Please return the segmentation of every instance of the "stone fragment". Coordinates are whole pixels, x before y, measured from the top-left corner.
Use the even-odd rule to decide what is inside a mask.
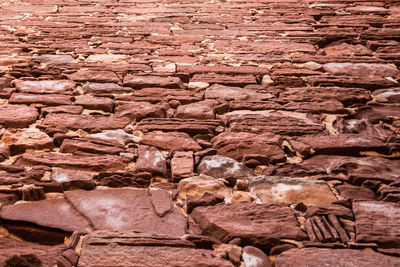
[[[6,105],[0,105],[0,124],[8,128],[26,128],[31,124],[35,122],[39,114],[35,108],[17,105],[4,104]]]
[[[398,258],[384,255],[370,250],[335,249],[323,248],[304,248],[300,249],[292,249],[281,254],[276,258],[275,265],[277,267],[289,266],[308,267],[314,267],[326,265],[327,266],[341,265],[346,266],[363,266],[367,267],[382,266],[395,266],[400,264],[400,260]]]
[[[230,158],[218,155],[213,156],[207,156],[202,159],[197,168],[196,171],[198,174],[207,175],[216,178],[241,178],[254,176],[254,174],[250,169],[236,161]]]
[[[396,67],[392,65],[383,64],[355,63],[328,63],[323,65],[324,70],[329,73],[333,75],[339,75],[337,76],[343,75],[361,77],[369,76],[386,78],[384,77],[397,77],[398,71]]]
[[[82,86],[82,88],[86,95],[87,94],[100,94],[98,95],[105,94],[114,94],[131,93],[135,90],[129,87],[123,87],[115,83],[88,83]]]
[[[47,94],[71,94],[75,87],[75,83],[71,81],[67,80],[41,80],[39,81],[20,81],[15,84],[17,91],[21,93]]]
[[[342,56],[363,55],[369,55],[373,52],[372,51],[366,47],[360,44],[354,45],[346,43],[340,43],[342,44],[337,44],[331,45],[324,47],[324,51],[325,51],[327,55],[338,56]]]
[[[10,98],[9,101],[10,104],[24,104],[28,105],[35,104],[42,104],[48,106],[67,105],[71,105],[72,103],[72,96],[67,95],[53,94],[48,94],[44,95],[38,94],[13,93]]]
[[[13,228],[13,224],[17,222],[33,223],[39,226],[60,230],[64,232],[64,237],[68,233],[75,231],[85,234],[89,233],[91,230],[89,223],[64,199],[52,199],[48,200],[43,200],[12,205],[3,207],[0,211],[0,216],[2,219],[11,223],[6,225],[12,232]],[[23,236],[27,240],[46,242],[46,236],[41,236],[39,232],[35,234],[34,230],[31,234],[28,225],[25,229],[22,225],[22,229],[18,229],[18,234]]]
[[[157,87],[158,88],[145,88],[138,90],[134,91],[131,96],[117,96],[115,100],[128,101],[143,101],[152,103],[167,102],[172,101],[170,100],[175,100],[182,104],[186,104],[202,100],[202,96],[200,96],[189,90],[181,89],[171,89],[165,90],[165,88],[161,88]]]
[[[335,187],[335,188],[343,199],[350,199],[351,201],[358,200],[375,200],[376,197],[374,191],[368,188],[364,187],[348,185],[339,185]]]
[[[230,132],[249,132],[258,134],[269,133],[284,135],[294,135],[315,134],[324,131],[325,127],[321,122],[310,114],[305,113],[267,110],[258,111],[242,110],[235,111],[229,112],[222,116],[225,125],[229,125]]]
[[[53,181],[62,184],[63,190],[79,189],[90,190],[95,189],[96,185],[93,179],[93,176],[88,172],[78,170],[66,169],[54,167],[52,169],[52,173],[51,177]]]
[[[97,132],[102,130],[113,129],[120,129],[125,127],[131,121],[127,118],[123,118],[100,116],[83,115],[61,114],[48,114],[42,123],[40,127],[47,128],[58,128],[72,130],[76,130],[80,129],[84,131],[91,132]]]
[[[261,250],[255,247],[251,246],[247,246],[243,248],[242,258],[245,266],[246,267],[271,267],[272,265],[267,255]]]
[[[353,203],[353,210],[355,218],[356,236],[356,242],[363,242],[368,243],[370,242],[379,244],[381,246],[389,248],[399,248],[400,246],[400,207],[399,203],[371,201],[357,201]]]
[[[111,99],[103,97],[95,97],[87,95],[83,95],[77,97],[74,103],[75,105],[79,105],[86,109],[101,110],[107,112],[112,112],[113,110],[113,102]]]
[[[116,83],[120,82],[118,77],[114,72],[110,71],[98,71],[84,70],[80,70],[76,72],[72,74],[71,74],[69,78],[75,81],[80,82],[85,82],[104,83]]]
[[[187,133],[177,132],[150,132],[145,134],[140,142],[143,144],[157,147],[161,149],[168,150],[171,152],[179,150],[188,151],[198,151],[202,149],[199,144],[190,137]]]
[[[158,149],[154,147],[142,145],[138,147],[138,158],[136,162],[136,167],[138,171],[149,172],[153,174],[154,175],[159,175],[165,178],[167,170],[166,161],[166,160]]]
[[[191,177],[195,174],[193,173],[194,169],[194,165],[193,152],[191,151],[186,152],[182,151],[179,151],[175,152],[173,157],[171,161],[171,172],[173,180],[174,181],[178,181],[183,178]]]
[[[116,102],[115,115],[118,117],[126,117],[133,121],[139,121],[145,118],[164,118],[167,108],[168,110],[168,105],[160,103],[156,104],[152,104],[147,102]]]
[[[23,129],[10,129],[5,132],[0,140],[9,147],[11,155],[15,155],[18,154],[23,153],[27,150],[46,150],[44,149],[50,150],[54,148],[53,140],[45,133],[36,128],[27,128]]]
[[[177,266],[191,266],[200,262],[202,266],[209,267],[215,266],[230,267],[234,266],[226,258],[224,252],[220,252],[204,249],[196,249],[193,243],[186,240],[176,239],[169,236],[159,236],[143,234],[133,232],[103,231],[96,231],[83,240],[82,252],[78,263],[78,267],[103,266],[114,266],[118,265],[143,267],[144,266],[164,266],[168,263],[172,263]],[[109,248],[112,244],[112,249]]]
[[[187,214],[190,214],[193,210],[195,208],[199,206],[211,206],[215,205],[224,201],[224,197],[213,193],[205,192],[202,197],[196,197],[191,195],[187,195],[186,201],[187,209]]]
[[[205,92],[205,98],[208,99],[213,99],[229,101],[234,100],[265,100],[263,94],[258,93],[254,91],[243,88],[227,86],[219,84],[214,84],[206,89]]]
[[[249,192],[257,196],[263,204],[270,203],[277,203],[282,202],[292,204],[296,204],[301,202],[307,205],[312,204],[330,204],[337,200],[337,199],[328,186],[324,181],[302,179],[302,178],[281,177],[273,176],[260,176],[251,179],[249,186]]]
[[[57,167],[69,169],[87,170],[94,171],[108,171],[123,170],[127,164],[121,157],[113,155],[99,155],[87,156],[69,155],[53,152],[28,152],[30,153],[25,153],[16,160],[15,164],[17,165],[28,166],[43,165],[51,167]]]
[[[130,86],[131,87],[135,89],[138,89],[148,87],[174,88],[184,88],[183,84],[180,78],[179,77],[175,77],[147,76],[143,76],[127,75],[124,79],[124,85]]]
[[[117,141],[111,140],[106,140],[98,138],[90,137],[79,137],[81,138],[64,139],[60,148],[60,152],[65,153],[71,153],[82,152],[98,154],[103,154],[118,155],[125,150],[125,147]]]
[[[214,100],[206,100],[202,101],[178,106],[175,116],[176,118],[189,119],[200,119],[198,120],[207,119],[214,119],[214,109],[218,104],[218,102]]]
[[[76,190],[64,192],[66,197],[79,212],[85,215],[92,223],[96,229],[139,231],[143,233],[175,236],[179,237],[186,233],[186,219],[181,215],[177,209],[173,207],[170,212],[161,217],[157,214],[153,205],[156,205],[151,200],[149,192],[144,189],[107,189],[101,190],[100,189],[88,191]],[[162,205],[168,204],[172,206],[171,200],[164,200],[168,202]]]
[[[47,114],[52,113],[62,113],[77,114],[77,115],[82,113],[83,109],[83,107],[82,106],[68,105],[59,105],[61,106],[45,107],[41,108],[40,111],[40,117],[45,117]]]
[[[71,55],[67,54],[46,54],[38,56],[38,59],[41,64],[61,64],[74,63],[75,61],[75,60]]]
[[[183,119],[173,118],[175,119],[151,118],[147,118],[149,119],[144,119],[140,121],[137,128],[142,131],[154,131],[175,132],[173,131],[183,132],[187,133],[191,135],[204,134],[214,134],[216,128],[220,126],[221,122],[218,120],[201,120]]]
[[[332,214],[338,217],[344,218],[347,219],[353,219],[353,214],[351,210],[343,206],[334,204],[328,205],[313,205],[315,204],[307,206],[306,217],[309,218],[315,216],[328,215]]]
[[[55,246],[43,245],[15,239],[14,238],[0,237],[0,266],[7,266],[5,262],[15,256],[24,259],[29,264],[24,266],[31,266],[29,267],[38,266],[53,266],[56,264],[56,260],[62,251],[66,249],[65,245],[59,245]],[[41,265],[33,265],[34,263],[38,264],[40,260]],[[14,263],[14,267],[23,265],[15,265]]]
[[[120,187],[129,187],[146,188],[150,186],[151,179],[152,177],[151,173],[145,172],[133,173],[135,172],[104,172],[106,173],[101,173],[95,177],[96,182],[100,185],[105,186],[117,188]]]
[[[226,199],[230,199],[232,195],[232,190],[225,185],[223,181],[210,177],[206,176],[197,176],[183,179],[178,183],[178,189],[180,198],[186,198],[188,195],[198,197],[202,197],[206,193],[212,193],[218,195],[224,196]]]
[[[390,89],[385,89],[375,90],[372,94],[377,102],[384,103],[399,103],[400,99],[400,88],[388,88]]]
[[[91,134],[88,136],[92,137],[105,140],[112,140],[117,141],[121,144],[125,144],[126,141],[131,141],[138,142],[142,139],[141,138],[135,135],[126,133],[124,130],[112,130],[110,131],[106,131],[99,133]]]
[[[200,207],[195,208],[191,215],[196,222],[198,223],[204,234],[209,235],[224,242],[228,242],[234,238],[241,238],[244,245],[251,245],[268,250],[278,243],[280,238],[284,238],[298,240],[304,240],[307,236],[300,228],[293,211],[288,206],[273,204],[267,205],[242,202],[243,203],[223,204],[218,204],[214,206]]]
[[[266,164],[270,163],[274,164],[286,161],[286,153],[281,149],[280,145],[282,142],[281,137],[271,133],[257,134],[242,132],[225,132],[220,134],[211,140],[213,144],[213,148],[217,150],[218,154],[235,159],[236,160],[245,164],[250,160],[255,160],[260,164]]]

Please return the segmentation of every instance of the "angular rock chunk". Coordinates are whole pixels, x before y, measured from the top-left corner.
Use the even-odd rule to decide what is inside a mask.
[[[67,80],[42,80],[40,81],[22,81],[16,82],[15,86],[16,86],[18,92],[24,93],[47,94],[70,94],[75,88],[75,83],[71,81]]]
[[[179,212],[176,208],[173,208],[163,216],[159,216],[155,210],[158,206],[152,202],[148,191],[144,189],[110,189],[98,190],[87,191],[77,190],[65,192],[67,198],[76,208],[82,214],[91,221],[96,229],[119,230],[132,230],[150,234],[156,234],[176,236],[183,236],[186,232],[186,220]],[[170,202],[173,200],[165,200]]]
[[[85,238],[82,249],[82,253],[78,263],[78,267],[113,266],[121,265],[128,266],[142,267],[164,266],[168,263],[172,263],[177,266],[183,266],[187,267],[200,264],[205,267],[217,266],[226,267],[234,267],[226,258],[224,252],[220,252],[204,249],[196,249],[192,242],[176,239],[166,236],[153,236],[131,232],[101,231],[97,231]],[[114,246],[110,250],[110,245]]]
[[[400,99],[400,88],[391,88],[389,89],[385,89],[377,90],[372,93],[374,95],[375,99],[375,101],[382,103],[399,103]]]
[[[363,266],[367,267],[382,266],[396,266],[400,264],[400,259],[395,257],[388,256],[369,250],[338,249],[318,248],[304,248],[300,249],[292,249],[281,254],[276,258],[275,265],[277,267],[289,266],[292,267],[298,266],[299,267],[312,267],[341,265],[346,266]]]
[[[41,127],[46,128],[63,128],[71,130],[76,130],[81,129],[88,132],[94,132],[102,130],[111,129],[120,129],[125,127],[131,121],[127,118],[108,117],[102,116],[79,115],[63,114],[48,114],[45,119],[41,125]]]
[[[102,97],[95,97],[87,95],[83,95],[76,98],[75,102],[75,105],[79,105],[86,109],[101,110],[107,112],[112,112],[113,110],[113,102],[111,99]]]
[[[220,134],[211,140],[213,144],[213,148],[217,150],[218,154],[235,159],[236,160],[245,163],[250,160],[255,160],[260,164],[266,164],[271,163],[273,164],[286,161],[286,153],[281,149],[280,145],[282,141],[280,137],[272,133],[260,134],[259,135],[251,133],[241,132],[225,132]]]
[[[335,187],[335,189],[339,192],[340,196],[344,198],[345,199],[350,199],[351,201],[358,200],[375,200],[376,197],[374,191],[368,188],[364,187],[348,185],[340,185]]]
[[[11,105],[7,104],[5,105],[0,105],[0,124],[8,128],[26,128],[31,124],[35,122],[39,114],[35,108],[17,105]]]
[[[86,95],[87,94],[100,94],[98,95],[105,94],[114,94],[129,93],[133,92],[133,89],[129,87],[123,87],[117,84],[113,83],[87,83],[89,84],[85,84],[82,88]]]
[[[154,147],[142,145],[138,147],[138,158],[136,162],[136,167],[138,171],[149,172],[153,174],[154,175],[159,175],[165,178],[167,170],[166,160],[158,149]]]
[[[232,189],[226,186],[223,181],[207,176],[197,176],[193,177],[187,178],[181,180],[178,184],[179,196],[184,199],[188,196],[201,197],[206,193],[211,193],[223,196],[228,199],[231,199],[232,195]]]
[[[172,77],[150,76],[143,76],[127,75],[124,79],[124,85],[127,85],[135,89],[138,89],[148,87],[152,87],[173,88],[184,88],[181,79],[178,77]]]
[[[117,117],[126,117],[132,120],[136,120],[138,121],[145,118],[164,118],[166,110],[168,109],[168,105],[164,103],[153,104],[146,102],[121,102],[117,101],[116,104],[115,113]]]
[[[172,177],[174,181],[178,181],[183,178],[191,177],[195,174],[193,173],[194,169],[194,165],[193,152],[191,151],[186,152],[182,151],[177,151],[174,155],[171,161],[171,171]]]
[[[52,199],[50,200],[43,200],[12,205],[3,207],[0,211],[0,216],[3,220],[33,223],[43,227],[48,227],[61,230],[65,232],[70,232],[77,231],[84,234],[91,232],[91,228],[88,222],[71,206],[68,203],[65,199]]]
[[[117,96],[116,98],[117,100],[134,101],[144,101],[152,103],[167,102],[171,100],[178,100],[181,104],[185,104],[201,100],[201,96],[197,96],[194,92],[188,90],[180,89],[171,89],[165,90],[165,88],[142,88],[144,89],[137,90],[130,96]]]
[[[117,156],[111,155],[78,156],[72,155],[67,155],[59,153],[51,152],[34,152],[30,153],[25,153],[16,160],[15,164],[24,166],[45,165],[51,167],[58,167],[62,168],[83,170],[100,171],[110,171],[123,170],[127,165],[123,158]]]
[[[202,134],[213,134],[216,128],[221,125],[221,122],[217,120],[202,120],[180,119],[162,119],[152,118],[154,119],[148,118],[150,119],[143,119],[138,125],[137,129],[144,131],[162,131],[167,132],[174,131],[183,132],[187,133],[191,135]]]
[[[189,119],[214,119],[214,109],[218,102],[213,100],[204,100],[206,101],[202,101],[178,106],[175,116],[176,118]]]
[[[368,243],[369,242],[376,243],[382,246],[390,248],[400,248],[400,204],[396,203],[372,201],[358,202],[359,201],[353,203],[353,210],[355,218],[356,236],[356,241]]]
[[[231,204],[218,204],[214,206],[200,207],[195,208],[191,215],[200,227],[204,234],[209,235],[222,241],[227,242],[235,238],[241,238],[244,245],[251,245],[265,249],[269,249],[274,245],[276,245],[279,238],[285,238],[297,240],[303,240],[308,237],[300,228],[293,211],[288,207],[284,205],[271,204],[269,205],[242,202]]]
[[[187,133],[177,132],[150,132],[145,134],[140,142],[143,144],[157,147],[161,149],[168,150],[172,152],[177,150],[192,151],[198,151],[202,149],[200,145],[190,137]]]
[[[207,156],[202,159],[197,168],[196,173],[206,175],[216,178],[242,178],[247,177],[254,176],[254,173],[248,168],[244,165],[230,158],[218,155],[213,156]]]
[[[249,185],[249,192],[255,195],[264,203],[276,203],[283,202],[293,204],[302,202],[307,205],[312,204],[330,204],[337,200],[337,199],[328,186],[325,181],[309,180],[298,178],[271,176],[260,176],[252,179]]]
[[[93,179],[93,176],[88,172],[81,171],[77,170],[66,169],[60,168],[54,167],[56,168],[52,168],[52,177],[51,175],[52,180],[58,183],[62,184],[63,190],[78,189],[83,189],[88,190],[95,189],[96,185]]]
[[[328,205],[318,205],[312,204],[314,205],[310,205],[307,207],[306,216],[308,218],[315,216],[327,215],[331,215],[332,214],[338,217],[339,217],[347,219],[353,219],[353,215],[352,210],[343,206],[334,204]]]
[[[35,104],[41,104],[49,106],[65,105],[69,105],[72,104],[72,96],[55,94],[50,94],[42,95],[36,94],[14,93],[10,96],[9,103],[12,104],[24,104],[28,105]]]
[[[230,131],[235,132],[249,132],[258,134],[267,133],[273,133],[283,135],[299,135],[321,133],[325,128],[324,124],[309,114],[295,112],[275,111],[269,110],[261,111],[240,110],[227,113],[222,116],[225,124],[229,126]]]
[[[8,146],[9,146],[11,155],[19,154],[25,152],[26,149],[33,150],[37,150],[50,149],[50,150],[54,148],[53,139],[51,138],[45,133],[36,128],[27,128],[23,129],[11,129],[6,131],[0,140],[3,142]]]
[[[40,113],[41,117],[45,117],[48,113],[62,113],[77,114],[81,114],[83,110],[83,107],[81,106],[69,105],[61,105],[59,106],[49,107],[45,107],[41,108]]]

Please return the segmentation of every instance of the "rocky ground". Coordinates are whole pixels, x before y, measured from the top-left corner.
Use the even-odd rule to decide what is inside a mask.
[[[0,263],[6,266],[143,266],[400,266],[400,1],[338,0],[206,0],[2,0],[0,4]]]

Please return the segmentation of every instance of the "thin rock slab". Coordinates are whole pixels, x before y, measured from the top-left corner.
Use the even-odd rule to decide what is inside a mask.
[[[189,151],[197,151],[202,150],[201,146],[195,141],[187,133],[177,132],[150,132],[145,134],[140,141],[140,143],[151,146],[154,146],[164,150],[168,150],[171,152],[178,150]]]
[[[259,177],[252,178],[249,185],[249,192],[257,196],[263,204],[272,203],[278,203],[282,202],[287,203],[294,204],[302,202],[307,205],[312,204],[330,204],[337,200],[337,199],[327,184],[323,181],[302,179],[302,178],[283,177],[275,176],[257,176]]]
[[[196,249],[194,244],[189,241],[179,239],[175,239],[168,236],[163,236],[149,235],[132,232],[110,231],[97,231],[83,239],[82,252],[78,263],[78,267],[103,266],[135,266],[139,267],[146,266],[150,267],[157,266],[195,266],[199,265],[207,267],[215,267],[219,266],[224,267],[233,267],[232,263],[226,259],[226,253],[203,249]]]
[[[51,114],[53,113],[47,115],[40,127],[45,128],[55,128],[72,130],[76,130],[80,129],[91,133],[94,132],[98,132],[102,130],[108,130],[119,129],[123,128],[130,123],[129,118],[122,117],[122,118],[113,117],[84,115],[62,114]]]
[[[197,197],[202,197],[206,192],[211,193],[223,196],[227,199],[232,199],[232,189],[227,187],[222,180],[218,180],[212,177],[202,175],[183,179],[179,181],[178,186],[179,196],[184,199],[189,195]]]
[[[42,80],[40,81],[20,81],[15,84],[17,91],[23,93],[46,94],[71,94],[75,87],[76,86],[74,82],[67,80]]]
[[[92,223],[97,230],[132,230],[150,234],[165,234],[178,237],[186,234],[186,218],[181,215],[177,209],[173,207],[172,200],[167,194],[161,195],[162,199],[157,198],[156,201],[152,201],[152,197],[148,190],[144,189],[98,189],[90,191],[76,190],[66,192],[65,196],[79,212],[85,215]],[[172,208],[162,216],[157,213],[160,204],[156,203],[168,203]]]
[[[43,165],[51,167],[58,167],[62,168],[83,170],[94,171],[111,171],[122,170],[128,165],[125,159],[121,157],[113,155],[99,155],[87,156],[71,155],[53,152],[26,152],[16,160],[15,165],[30,166],[39,165]]]
[[[298,222],[293,211],[287,205],[273,204],[260,204],[242,202],[230,204],[218,204],[214,206],[200,207],[195,208],[191,214],[191,216],[199,226],[204,234],[218,239],[225,243],[235,238],[241,238],[244,245],[251,245],[268,250],[279,243],[279,238],[292,239],[300,241],[306,239],[307,235],[300,229]]]
[[[293,249],[284,252],[277,257],[275,263],[275,267],[309,267],[332,266],[341,266],[346,267],[359,266],[368,267],[383,266],[392,267],[400,265],[400,259],[395,257],[388,256],[369,250],[336,249],[322,248],[304,248],[302,249]]]
[[[371,201],[357,201],[353,203],[353,210],[355,218],[356,236],[356,242],[375,243],[387,248],[400,248],[400,203]]]
[[[76,231],[86,234],[92,231],[92,229],[88,221],[83,217],[63,198],[57,198],[59,199],[39,200],[41,201],[28,202],[6,206],[0,210],[0,216],[2,220],[17,222],[33,223],[39,226],[56,229],[69,233]]]
[[[67,191],[71,189],[83,189],[88,190],[95,189],[96,185],[93,179],[93,176],[88,172],[77,170],[66,169],[54,167],[52,171],[51,179],[56,182],[62,184],[63,190]]]
[[[8,128],[25,128],[35,122],[38,117],[38,112],[35,108],[18,105],[13,105],[8,104],[4,105],[0,105],[0,125],[4,126]]]

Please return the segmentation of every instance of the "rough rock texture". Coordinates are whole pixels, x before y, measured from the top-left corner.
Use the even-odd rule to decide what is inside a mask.
[[[400,10],[399,1],[279,0],[224,1],[162,0],[84,1],[2,0],[0,6],[0,242],[0,265],[15,266],[98,266],[175,266],[215,266],[300,265],[397,265],[382,254],[400,257],[398,214],[400,198]],[[79,235],[106,228],[109,236],[80,246]],[[289,257],[282,263],[280,256],[296,250],[302,248],[299,256]],[[303,251],[316,251],[309,260],[300,255]],[[137,244],[139,234],[157,234],[159,237],[140,237]]]

